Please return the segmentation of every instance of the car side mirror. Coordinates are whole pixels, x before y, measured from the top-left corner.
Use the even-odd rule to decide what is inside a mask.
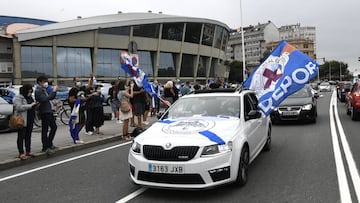
[[[251,110],[247,115],[247,120],[252,119],[256,119],[261,117],[262,115],[260,111],[258,110]]]

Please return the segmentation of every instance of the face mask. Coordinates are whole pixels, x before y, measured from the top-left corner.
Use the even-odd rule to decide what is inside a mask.
[[[75,83],[77,84],[76,85],[77,87],[81,87],[81,82],[79,81]]]
[[[101,92],[100,88],[99,90],[97,90],[98,93],[102,93]]]
[[[43,87],[46,88],[48,87],[48,82],[44,82],[46,83],[43,83]]]

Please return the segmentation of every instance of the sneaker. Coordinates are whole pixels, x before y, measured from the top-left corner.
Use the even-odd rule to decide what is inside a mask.
[[[91,131],[87,132],[84,133],[87,135],[93,135],[93,132]]]
[[[121,124],[124,122],[120,120],[117,120],[116,123]]]
[[[46,150],[46,154],[49,155],[51,155],[55,153],[55,151],[49,148]]]
[[[149,125],[149,123],[150,122],[146,121],[141,122],[145,125]]]
[[[82,140],[76,140],[75,143],[78,144],[84,144],[84,141]]]

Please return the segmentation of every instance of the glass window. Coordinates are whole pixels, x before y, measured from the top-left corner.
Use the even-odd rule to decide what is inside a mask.
[[[99,33],[107,34],[118,35],[129,35],[130,31],[129,26],[125,26],[123,27],[119,27],[107,28],[101,29],[100,28]]]
[[[137,53],[139,57],[139,67],[148,77],[150,76],[154,76],[153,71],[153,54],[151,52],[147,51],[138,51]]]
[[[204,24],[204,26],[202,42],[203,45],[212,46],[214,35],[215,26],[211,24]]]
[[[186,42],[197,43],[197,45],[200,41],[200,36],[201,32],[202,24],[198,23],[187,23],[186,28],[185,36],[185,40]]]
[[[145,37],[152,38],[158,38],[159,34],[159,24],[145,24],[143,25],[134,25],[133,28],[133,36]]]
[[[169,53],[165,53],[161,52],[160,55],[158,71],[158,76],[161,77],[175,77],[176,75],[175,61],[175,57],[173,54]]]
[[[119,59],[120,51],[121,50],[111,49],[98,49],[97,71],[97,76],[100,77],[116,77],[120,76],[125,77],[125,71],[121,68]]]
[[[92,67],[91,52],[89,48],[72,48],[58,47],[57,50],[57,61],[58,77],[88,77],[91,72],[92,74]]]
[[[215,72],[215,68],[216,68],[218,63],[218,59],[213,58],[211,62],[210,73],[209,72],[209,77],[216,77]]]
[[[207,62],[206,57],[200,57],[198,68],[197,73],[197,77],[206,77],[206,69],[207,65],[206,60]]]
[[[184,23],[165,23],[164,25],[163,23],[162,38],[163,39],[171,40],[182,41],[182,39]]]
[[[52,48],[50,47],[40,47],[22,46],[21,49],[21,73],[23,78],[32,78],[37,77],[41,75],[44,75],[48,77],[52,77],[54,76],[53,72],[52,59]]]
[[[215,48],[219,48],[220,50],[222,40],[223,32],[223,28],[219,26],[216,26],[215,33],[215,42],[214,46]]]
[[[228,32],[224,29],[223,36],[223,40],[221,48],[223,51],[226,51],[226,49],[228,41],[229,36]]]
[[[180,73],[180,77],[193,77],[194,69],[194,61],[196,57],[195,57],[191,55],[183,54],[181,68]]]

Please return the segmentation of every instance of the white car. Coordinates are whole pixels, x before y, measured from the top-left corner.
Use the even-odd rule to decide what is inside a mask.
[[[320,92],[327,91],[327,92],[331,91],[331,87],[330,83],[326,82],[321,83],[318,87]]]
[[[180,189],[204,189],[232,182],[242,186],[248,181],[248,166],[260,153],[264,149],[269,151],[271,144],[271,122],[268,116],[264,115],[257,107],[257,99],[253,91],[245,90],[240,92],[233,89],[222,89],[209,93],[202,93],[196,92],[182,97],[169,108],[156,123],[135,138],[129,151],[128,160],[130,167],[130,176],[133,182],[144,186]]]

